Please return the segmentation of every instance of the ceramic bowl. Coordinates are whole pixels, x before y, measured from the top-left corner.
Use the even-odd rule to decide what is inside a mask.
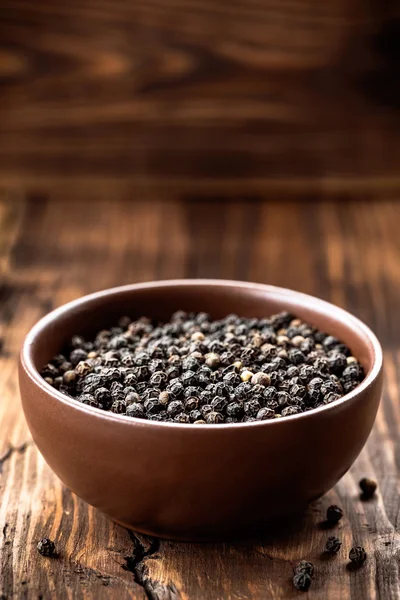
[[[253,534],[277,518],[303,510],[309,502],[319,497],[332,487],[350,467],[365,443],[373,425],[380,399],[382,386],[382,352],[379,342],[368,327],[349,313],[322,300],[300,293],[267,285],[217,280],[177,280],[130,285],[107,290],[78,299],[55,310],[38,322],[26,337],[20,357],[20,388],[25,415],[35,443],[49,465],[62,481],[80,497],[121,524],[141,532],[167,538],[190,540],[221,539]],[[209,312],[214,318],[221,318],[232,312],[245,317],[264,317],[282,310],[287,310],[346,343],[365,368],[366,377],[359,387],[336,402],[309,412],[276,420],[238,424],[196,425],[151,422],[110,413],[86,406],[65,396],[50,386],[40,377],[39,371],[75,333],[89,334],[115,322],[121,315],[140,316],[145,315],[166,321],[178,309]]]

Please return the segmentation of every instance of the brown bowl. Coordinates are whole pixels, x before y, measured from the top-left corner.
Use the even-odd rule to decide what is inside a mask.
[[[52,312],[36,324],[27,336],[21,352],[20,367],[20,388],[25,415],[35,443],[50,466],[63,482],[79,496],[121,524],[139,531],[159,536],[185,540],[216,539],[252,534],[272,519],[301,510],[332,487],[350,467],[364,445],[373,425],[380,399],[382,386],[382,352],[379,342],[367,326],[345,311],[326,302],[301,293],[266,285],[214,280],[182,280],[130,285],[93,294],[69,303]],[[111,323],[123,314],[168,319],[176,309],[209,312],[216,319],[232,312],[246,317],[263,317],[282,310],[287,310],[345,342],[363,365],[367,374],[360,386],[336,402],[306,413],[271,421],[214,425],[191,425],[151,422],[113,414],[83,405],[55,390],[42,379],[38,370],[56,354],[73,333],[89,334]]]

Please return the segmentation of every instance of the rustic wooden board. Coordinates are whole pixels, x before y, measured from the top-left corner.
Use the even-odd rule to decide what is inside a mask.
[[[223,194],[311,190],[321,192],[399,189],[400,63],[400,23],[397,2],[349,0],[292,0],[288,3],[275,0],[160,0],[131,2],[127,0],[2,0],[0,18],[0,177],[8,184],[48,190],[68,185],[76,196],[84,185],[106,195],[116,186],[124,188],[180,191],[191,194]]]
[[[136,599],[171,600],[298,598],[290,583],[293,563],[306,557],[316,564],[316,578],[307,597],[318,599],[396,599],[400,597],[399,475],[400,455],[399,363],[400,239],[398,232],[400,204],[391,201],[324,203],[211,202],[187,203],[179,200],[87,203],[11,197],[0,202],[0,337],[1,341],[0,392],[0,598]],[[289,524],[285,530],[250,541],[227,544],[188,544],[154,540],[129,533],[80,500],[60,483],[38,454],[25,425],[17,390],[16,355],[24,335],[34,322],[49,309],[82,294],[117,284],[153,279],[190,276],[238,278],[287,286],[324,297],[351,310],[372,326],[384,344],[386,379],[383,402],[371,437],[352,469],[331,492],[311,506],[303,521]],[[327,561],[321,554],[329,532],[320,527],[325,508],[334,502],[342,506],[346,514],[336,531],[344,543],[340,555]],[[355,543],[365,546],[370,557],[364,567],[355,573],[346,567],[348,550]],[[357,482],[364,474],[379,480],[378,497],[368,502],[360,501]],[[45,559],[36,552],[36,541],[45,534],[54,539],[61,554],[57,560]]]

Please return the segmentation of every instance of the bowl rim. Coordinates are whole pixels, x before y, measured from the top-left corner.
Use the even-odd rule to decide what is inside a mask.
[[[208,432],[223,429],[242,429],[246,427],[265,427],[278,426],[301,419],[311,418],[319,414],[337,410],[345,404],[350,403],[371,387],[381,372],[383,364],[383,355],[382,348],[376,336],[366,324],[345,309],[317,297],[294,290],[267,284],[221,279],[168,279],[164,280],[143,282],[109,288],[79,297],[56,308],[41,318],[30,330],[24,339],[20,354],[20,365],[32,383],[67,407],[85,413],[89,416],[118,423],[157,429],[173,428],[183,431],[204,430]],[[54,388],[44,380],[35,366],[32,357],[32,347],[36,339],[50,323],[55,323],[60,316],[76,309],[88,302],[135,290],[193,286],[205,287],[210,286],[226,288],[224,287],[240,288],[244,290],[256,290],[284,298],[290,297],[298,303],[332,316],[337,321],[343,321],[354,325],[370,343],[374,357],[372,367],[363,381],[353,390],[332,403],[301,413],[278,419],[240,423],[204,424],[188,424],[153,421],[113,413],[83,404],[74,399],[70,398]]]

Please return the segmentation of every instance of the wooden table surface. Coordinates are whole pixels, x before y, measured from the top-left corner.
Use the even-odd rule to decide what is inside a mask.
[[[106,195],[117,185],[123,187],[130,182],[138,190],[152,188],[164,194],[166,189],[193,194],[297,193],[302,190],[368,193],[383,189],[398,194],[400,187],[400,75],[400,9],[397,0],[287,0],[134,0],[0,0],[0,178],[8,184],[63,189],[72,185]]]
[[[74,202],[63,199],[8,196],[0,202],[0,333],[1,337],[0,412],[0,598],[142,599],[171,600],[298,598],[302,595],[291,587],[292,566],[302,558],[313,561],[317,574],[307,597],[314,599],[400,599],[399,473],[400,465],[400,410],[398,398],[400,328],[398,314],[400,299],[400,204],[389,200],[325,202],[318,203],[216,202],[185,202],[181,200]],[[311,506],[301,522],[272,535],[235,543],[190,544],[148,539],[119,527],[75,496],[55,477],[35,448],[23,419],[18,392],[16,355],[25,334],[38,318],[54,307],[88,292],[119,284],[174,277],[223,277],[278,284],[320,296],[355,312],[373,328],[384,345],[386,381],[383,400],[371,437],[355,464],[332,491]],[[336,531],[344,545],[338,557],[325,560],[320,556],[329,532],[319,527],[327,507],[334,502],[346,512]],[[371,476],[379,482],[378,496],[367,503],[359,500],[358,481],[363,476]],[[357,572],[346,568],[349,548],[356,543],[367,548],[367,563]],[[56,559],[45,559],[36,552],[36,543],[43,535],[54,539],[61,555]]]

